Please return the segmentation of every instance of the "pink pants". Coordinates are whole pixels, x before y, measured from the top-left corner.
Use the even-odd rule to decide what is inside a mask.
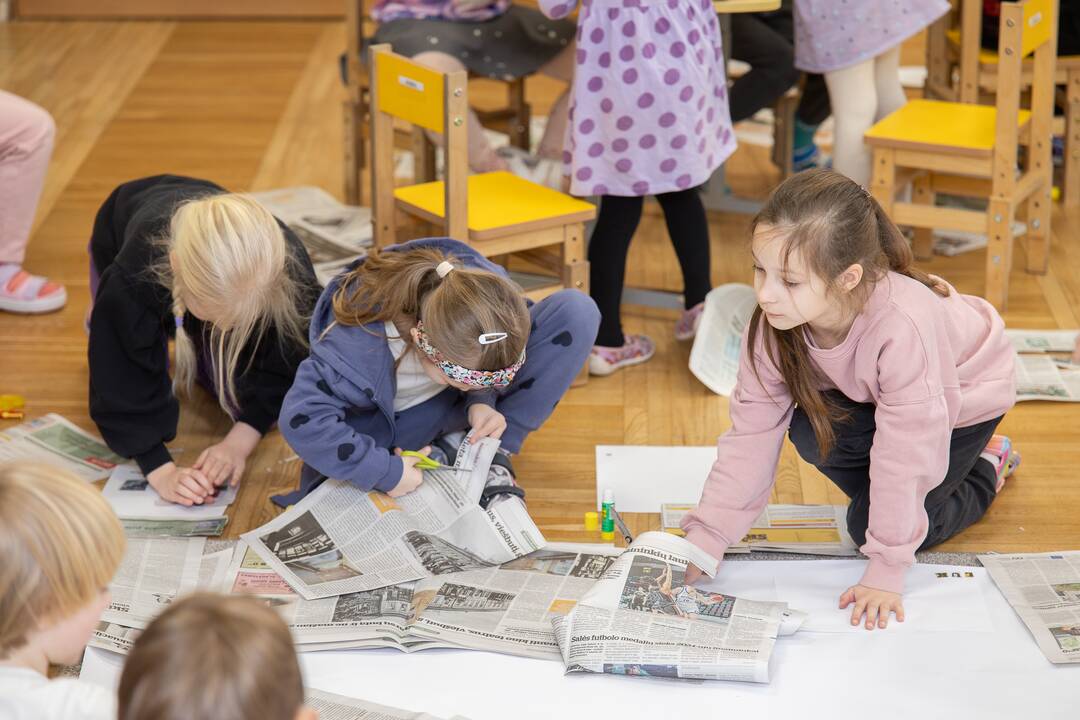
[[[0,90],[0,263],[22,263],[37,205],[43,186],[52,150],[55,133],[55,124],[49,113],[38,106],[20,97]]]

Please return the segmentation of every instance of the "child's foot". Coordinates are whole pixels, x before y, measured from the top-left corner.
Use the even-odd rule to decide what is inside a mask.
[[[50,312],[61,309],[66,303],[67,297],[65,287],[44,277],[32,275],[24,270],[17,263],[0,264],[0,310],[14,313],[33,314]]]
[[[480,507],[489,508],[511,497],[517,497],[524,501],[525,491],[516,483],[516,475],[511,464],[510,455],[500,448],[495,454],[488,470],[487,480],[479,501]]]
[[[677,322],[675,328],[675,338],[678,342],[693,339],[696,335],[704,308],[704,301],[689,309],[684,311]]]
[[[646,335],[624,335],[624,345],[616,347],[610,347],[594,345],[589,358],[589,374],[601,376],[609,375],[622,368],[642,363],[650,359],[655,352],[655,345]]]
[[[497,154],[506,161],[509,172],[537,184],[557,190],[561,190],[562,180],[562,165],[561,161],[534,155],[512,146],[498,148]]]
[[[1021,454],[1012,447],[1010,438],[1003,435],[994,435],[980,456],[992,464],[995,468],[996,478],[995,491],[1000,492],[1004,486],[1006,480],[1021,463]]]

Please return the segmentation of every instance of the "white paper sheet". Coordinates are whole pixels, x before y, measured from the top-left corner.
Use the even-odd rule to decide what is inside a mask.
[[[617,509],[621,512],[640,512],[659,513],[662,503],[684,503],[695,504],[699,501],[705,481],[717,454],[717,446],[658,446],[596,445],[597,508],[600,508],[604,489],[613,489]]]
[[[238,486],[224,487],[211,504],[188,507],[166,501],[148,484],[137,466],[131,465],[120,465],[114,469],[103,490],[103,495],[121,519],[141,519],[200,520],[224,516],[227,508],[237,496]]]

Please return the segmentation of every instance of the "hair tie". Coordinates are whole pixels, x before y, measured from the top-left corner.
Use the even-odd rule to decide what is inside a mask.
[[[175,329],[181,329],[183,325],[183,314],[178,314],[174,316]]]
[[[499,331],[501,332],[483,333],[478,338],[478,342],[482,345],[488,345],[497,343],[506,340],[508,336],[508,333]]]
[[[454,271],[454,266],[448,261],[443,261],[436,267],[436,271],[440,279],[444,279],[453,269]]]

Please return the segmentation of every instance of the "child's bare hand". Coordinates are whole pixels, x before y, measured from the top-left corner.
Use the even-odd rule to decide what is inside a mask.
[[[387,493],[392,497],[400,497],[417,489],[423,482],[423,471],[415,467],[423,459],[413,456],[402,457],[403,465],[402,474],[398,484]],[[431,450],[430,445],[418,451],[421,455],[427,455]],[[401,456],[402,452],[400,448],[395,448],[395,454]]]
[[[857,585],[849,588],[841,595],[839,602],[839,609],[845,609],[854,603],[851,619],[852,626],[857,625],[865,614],[865,628],[871,631],[876,625],[883,629],[887,627],[890,612],[895,613],[898,623],[905,620],[901,594]]]
[[[480,403],[471,406],[468,411],[468,419],[472,431],[469,436],[469,441],[474,443],[485,437],[491,437],[498,440],[507,428],[507,422],[503,415],[490,406]]]
[[[700,579],[703,573],[698,567],[692,564],[688,564],[684,576],[684,584],[690,585]]]
[[[152,471],[147,477],[148,482],[164,500],[186,506],[199,505],[213,502],[215,486],[206,475],[198,469],[187,467],[179,467],[174,463],[170,462]]]
[[[246,464],[246,453],[226,441],[210,446],[201,453],[192,467],[199,470],[216,486],[224,485],[227,481],[230,485],[236,485],[243,475]]]

